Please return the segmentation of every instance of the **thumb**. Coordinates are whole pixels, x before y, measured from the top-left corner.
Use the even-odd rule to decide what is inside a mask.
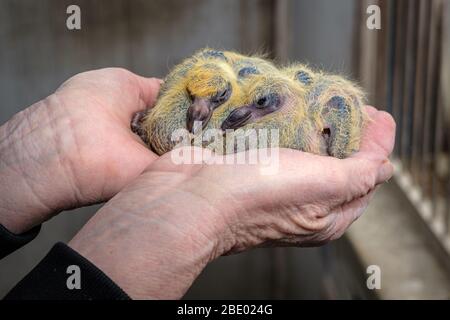
[[[344,186],[343,191],[348,202],[356,198],[363,197],[373,190],[376,186],[385,182],[391,178],[393,173],[393,167],[391,163],[387,158],[383,159],[353,158],[348,158],[340,161],[344,178]]]
[[[155,103],[161,86],[163,84],[163,80],[156,78],[148,78],[136,75],[137,82],[139,91],[139,95],[141,103],[141,109],[152,107]]]
[[[372,107],[365,107],[365,111],[368,116],[368,120],[364,128],[359,152],[354,155],[354,157],[363,156],[372,156],[385,158],[390,155],[394,147],[396,126],[395,122],[391,115],[383,111],[379,111]]]

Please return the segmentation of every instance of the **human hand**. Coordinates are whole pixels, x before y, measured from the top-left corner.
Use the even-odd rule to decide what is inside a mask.
[[[239,165],[173,164],[171,154],[164,155],[150,165],[145,172],[113,198],[89,221],[69,244],[73,248],[92,262],[103,271],[133,298],[181,298],[204,267],[216,257],[264,245],[290,245],[301,246],[320,245],[341,236],[351,223],[361,215],[377,185],[389,179],[392,174],[392,166],[388,159],[394,144],[395,124],[390,115],[368,107],[367,111],[372,120],[366,128],[360,152],[350,158],[342,160],[285,149],[280,150],[279,161],[279,172],[274,175],[261,175],[261,165]],[[191,149],[191,153],[203,153],[204,149]]]
[[[17,114],[0,128],[0,223],[14,233],[21,233],[41,223],[62,210],[101,202],[110,198],[129,182],[141,173],[157,156],[148,150],[130,129],[130,122],[134,113],[154,104],[161,81],[153,78],[143,78],[123,69],[110,68],[78,74],[67,81],[52,95]]]

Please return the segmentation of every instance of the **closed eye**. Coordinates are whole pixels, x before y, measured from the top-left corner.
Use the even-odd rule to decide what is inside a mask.
[[[256,100],[255,107],[259,109],[272,108],[277,108],[280,103],[280,99],[278,95],[279,94],[270,93],[272,94],[270,94],[263,96]]]
[[[218,98],[224,98],[227,94],[228,90],[225,90],[221,92],[218,96]]]
[[[223,90],[217,93],[211,100],[216,106],[219,106],[221,104],[222,104],[228,100],[231,94],[232,89],[230,84]]]

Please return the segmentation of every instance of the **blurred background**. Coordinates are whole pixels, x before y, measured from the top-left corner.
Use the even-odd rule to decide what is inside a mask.
[[[450,79],[450,0],[245,0],[183,0],[130,0],[0,0],[0,125],[6,122],[12,115],[53,92],[62,82],[76,73],[103,67],[120,66],[142,75],[164,77],[171,67],[204,46],[250,53],[265,52],[279,63],[298,60],[329,71],[341,73],[360,82],[369,95],[369,103],[394,114],[397,124],[397,141],[394,159],[396,167],[396,177],[380,188],[367,211],[350,229],[342,239],[320,248],[259,249],[233,256],[223,257],[208,266],[187,294],[186,298],[223,299],[238,298],[337,299],[450,299],[450,183],[449,172]],[[0,298],[41,260],[56,241],[67,242],[100,206],[94,206],[63,213],[44,225],[39,237],[24,248],[0,261]],[[81,8],[81,30],[67,30],[67,7],[74,4]],[[381,274],[381,289],[371,290],[367,287],[367,268],[372,265],[380,266]],[[371,4],[380,7],[380,29],[368,29],[367,20],[375,11],[366,12]]]

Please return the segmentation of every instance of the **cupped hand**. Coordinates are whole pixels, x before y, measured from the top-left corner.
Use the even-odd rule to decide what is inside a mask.
[[[240,251],[256,246],[317,246],[340,237],[355,220],[360,217],[367,206],[377,186],[391,178],[394,169],[388,158],[393,149],[395,137],[395,123],[390,115],[370,107],[365,108],[371,120],[365,129],[360,151],[349,158],[343,160],[304,153],[286,149],[280,151],[279,173],[275,175],[257,175],[253,177],[241,175],[238,179],[230,181],[227,193],[233,194],[232,199],[239,199],[237,208],[231,212],[237,212],[229,224],[231,231],[238,236],[231,237],[230,252]],[[234,174],[223,174],[229,179]],[[236,201],[226,201],[231,204]]]
[[[83,228],[69,244],[100,268],[134,298],[180,298],[207,263],[218,256],[266,245],[288,245],[303,246],[320,245],[341,236],[351,223],[361,215],[376,187],[390,178],[393,170],[388,158],[394,147],[395,124],[389,114],[367,107],[371,121],[367,126],[360,151],[353,156],[343,160],[284,149],[280,149],[278,170],[272,174],[263,174],[265,167],[260,164],[205,164],[220,160],[225,163],[227,159],[197,148],[181,150],[192,155],[203,155],[203,160],[193,164],[178,164],[174,162],[174,153],[179,154],[180,149],[164,155],[150,165],[145,172],[107,203]],[[248,151],[247,156],[259,151]]]
[[[133,114],[153,104],[159,90],[160,80],[152,78],[143,78],[123,69],[111,68],[78,74],[67,81],[52,95],[19,113],[0,128],[0,195],[0,223],[12,231],[17,233],[25,231],[49,218],[54,214],[62,210],[99,202],[109,199],[143,171],[157,156],[148,150],[136,135],[130,131],[130,122]]]

